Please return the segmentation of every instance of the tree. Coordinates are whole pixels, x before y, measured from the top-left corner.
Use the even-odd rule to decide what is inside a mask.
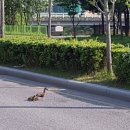
[[[99,11],[96,7],[91,4],[90,4],[90,2],[86,0],[79,0],[81,4],[81,6],[83,10],[87,10],[98,13]],[[106,33],[104,32],[104,14],[103,13],[101,13],[101,19],[102,19],[101,30],[102,30],[102,35],[104,35]],[[99,5],[101,9],[102,7],[101,5]],[[95,27],[95,26],[94,26]],[[95,31],[94,31],[95,32]],[[95,33],[94,34],[95,34]]]
[[[104,14],[106,21],[106,40],[107,46],[106,51],[107,53],[106,56],[107,54],[106,58],[107,70],[111,75],[112,73],[112,62],[111,47],[111,38],[110,23],[111,19],[113,16],[114,11],[115,3],[116,0],[89,0],[90,4],[97,8],[99,12],[100,11],[103,15]]]
[[[117,27],[117,33],[118,33],[118,27],[120,30],[121,33],[120,34],[123,36],[123,26],[122,26],[122,13],[125,12],[126,9],[126,4],[125,3],[126,0],[116,0],[116,3],[115,3],[115,11],[114,11],[115,13],[114,13],[117,18],[118,21],[117,21],[117,26],[116,27]],[[116,15],[117,15],[117,16]]]
[[[1,0],[0,3],[0,38],[4,37],[4,0]]]
[[[40,14],[48,4],[46,0],[35,0],[34,3],[33,7],[34,11],[34,13],[35,13],[37,17],[37,22],[39,26],[40,24]]]
[[[16,2],[16,0],[5,0],[5,23],[10,25],[14,25],[16,21],[16,19],[15,15],[17,11]]]
[[[128,36],[129,34],[129,9],[128,4],[127,4],[129,0],[116,0],[115,7],[115,9],[113,19],[113,35],[119,34],[119,33],[118,34],[119,28],[121,33],[120,34],[123,35],[123,31],[125,31],[125,35]],[[123,18],[124,18],[125,25],[123,29],[123,27],[122,22]],[[122,16],[123,12],[124,13],[124,17],[123,17]]]
[[[126,10],[124,11],[125,21],[125,26],[126,24],[125,28],[125,32],[126,36],[129,36],[129,12],[130,4],[130,0],[125,0]]]
[[[46,6],[47,0],[5,0],[5,23],[10,25],[14,25],[18,23],[18,22],[20,18],[20,23],[22,26],[22,24],[26,24],[27,25],[29,21],[30,18],[35,14],[37,14],[37,20],[39,25],[40,19],[40,14],[44,9],[47,5]],[[21,18],[18,17],[16,16],[21,16],[19,17]]]
[[[75,39],[76,37],[76,30],[79,23],[80,22],[78,18],[78,21],[76,25],[75,16],[80,13],[81,13],[80,2],[77,0],[55,0],[55,1],[58,5],[63,7],[68,13],[69,17],[70,16],[73,27],[73,35]]]
[[[126,8],[124,12],[125,24],[125,35],[128,36],[129,36],[129,9],[126,5]]]

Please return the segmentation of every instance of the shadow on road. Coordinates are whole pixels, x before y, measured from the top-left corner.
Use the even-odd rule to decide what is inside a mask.
[[[107,109],[130,109],[130,104],[127,102],[110,98],[101,96],[94,95],[87,93],[79,92],[74,90],[70,90],[68,89],[60,91],[60,89],[58,90],[53,92],[53,94],[55,94],[57,94],[69,99],[78,100],[76,101],[84,102],[88,104],[92,104],[97,106],[95,107],[83,107],[79,106],[75,107],[65,107],[58,105],[60,106],[0,106],[0,109],[5,108],[35,108],[52,109]],[[0,80],[6,81],[9,82],[16,83],[22,86],[19,87],[7,86],[4,87],[0,86],[0,89],[8,88],[11,89],[17,88],[18,89],[26,87],[29,88],[30,86],[30,89],[40,87],[54,87],[52,86],[46,85],[44,84],[31,81],[7,76],[0,76]],[[52,98],[53,98],[53,96],[52,94]]]

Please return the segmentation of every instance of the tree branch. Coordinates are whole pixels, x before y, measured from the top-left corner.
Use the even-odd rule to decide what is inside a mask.
[[[89,4],[91,4],[99,10],[100,12],[104,14],[105,13],[98,5],[98,1],[94,0],[89,2],[91,3]],[[103,6],[104,8],[104,5],[102,1]]]
[[[97,0],[99,1],[96,3],[100,2],[104,9],[104,4],[102,0]]]
[[[112,8],[110,10],[111,17],[113,17],[114,12],[115,8],[115,4],[116,0],[111,0],[112,6]]]

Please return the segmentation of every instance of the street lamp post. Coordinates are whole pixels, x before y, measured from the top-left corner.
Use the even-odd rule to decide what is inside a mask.
[[[4,37],[4,0],[0,0],[0,38]]]
[[[49,16],[48,21],[48,36],[50,39],[51,35],[51,16],[52,4],[52,0],[49,0],[49,5],[48,12]]]

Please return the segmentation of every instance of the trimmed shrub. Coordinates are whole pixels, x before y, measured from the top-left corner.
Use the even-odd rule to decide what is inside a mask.
[[[39,67],[47,67],[56,68],[60,70],[73,71],[82,71],[88,73],[89,73],[101,70],[105,67],[106,51],[106,44],[97,42],[96,40],[85,40],[81,41],[73,40],[61,40],[51,39],[40,37],[36,37],[34,40],[34,37],[11,37],[13,38],[8,37],[10,38],[1,39],[0,42],[0,63],[16,65],[23,65],[34,67],[32,66]],[[130,82],[130,53],[130,49],[126,48],[125,49],[123,45],[112,45],[113,66],[115,74],[117,77],[119,81],[126,82]]]
[[[114,56],[113,55],[114,72],[118,80],[118,81],[122,82],[126,82],[129,83],[130,81],[130,49],[123,48],[125,49],[120,49],[114,50],[113,54]]]
[[[23,64],[27,66],[48,67],[53,67],[61,70],[76,71],[81,70],[79,71],[84,71],[88,73],[90,73],[94,71],[96,71],[104,67],[105,63],[105,45],[104,43],[100,43],[96,41],[92,40],[76,41],[78,40],[64,40],[46,39],[40,38],[35,39],[30,37],[28,38],[19,38],[15,37],[17,38],[12,38],[8,40],[7,38],[5,39],[0,40],[0,61],[1,63],[18,65]]]

